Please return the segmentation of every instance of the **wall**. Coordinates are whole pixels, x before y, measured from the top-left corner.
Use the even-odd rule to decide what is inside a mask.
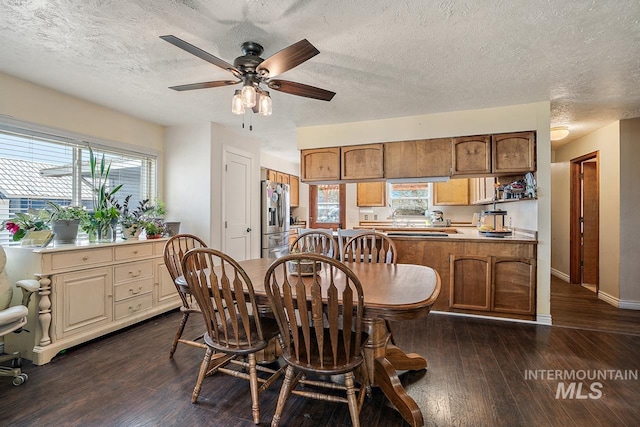
[[[538,199],[530,215],[534,216],[538,232],[538,256],[537,275],[538,279],[537,310],[539,322],[550,323],[550,317],[551,199],[551,174],[550,170],[551,146],[549,137],[550,119],[550,102],[542,102],[529,104],[406,117],[322,126],[298,128],[298,148],[301,149],[393,141],[522,131],[534,129],[537,133],[537,173]]]
[[[126,144],[149,148],[162,153],[164,128],[159,125],[47,88],[4,74],[0,73],[0,114],[28,122]]]
[[[269,153],[261,152],[261,167],[275,170],[294,175],[300,177],[300,163],[293,163],[276,157]],[[291,208],[291,214],[296,217],[301,221],[307,221],[308,225],[309,208],[309,188],[308,184],[300,183],[299,188],[299,206]]]
[[[260,143],[256,140],[213,123],[198,123],[167,128],[165,144],[167,177],[166,196],[167,206],[172,205],[176,206],[175,219],[182,221],[181,230],[201,236],[207,236],[206,240],[209,246],[218,249],[224,248],[224,211],[224,185],[224,154],[227,147],[243,151],[252,157],[251,187],[251,227],[254,231],[251,235],[251,257],[260,257],[260,176]]]
[[[620,255],[620,307],[626,307],[640,309],[640,260],[640,229],[638,222],[640,207],[640,166],[640,118],[621,120],[620,125]]]
[[[600,201],[600,244],[599,248],[600,256],[600,291],[616,300],[620,297],[619,290],[620,274],[619,270],[620,250],[620,123],[615,122],[592,133],[563,146],[555,151],[555,163],[552,169],[552,182],[557,190],[553,197],[553,215],[552,220],[553,228],[552,267],[562,274],[569,275],[570,236],[569,229],[570,199],[569,195],[570,181],[569,166],[570,160],[598,150],[600,163]]]

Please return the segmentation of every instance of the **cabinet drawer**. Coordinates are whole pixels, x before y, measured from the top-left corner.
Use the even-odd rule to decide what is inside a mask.
[[[72,251],[52,254],[51,261],[53,270],[57,270],[76,267],[80,267],[94,265],[104,263],[108,263],[112,261],[112,250],[109,246],[105,248],[90,249],[79,251]]]
[[[149,293],[118,302],[115,303],[115,320],[121,319],[148,310],[152,308],[152,294]]]
[[[129,263],[114,267],[114,280],[116,284],[130,280],[148,278],[153,276],[153,261],[151,260],[133,263]]]
[[[115,247],[115,260],[119,261],[122,260],[126,260],[134,258],[147,257],[153,255],[153,246],[149,244],[135,244],[131,245],[125,245],[121,247]]]
[[[163,240],[159,242],[154,242],[153,245],[154,250],[153,251],[155,255],[163,255],[164,253],[164,249],[166,242],[167,241]]]
[[[127,298],[144,294],[152,292],[153,288],[153,278],[146,278],[148,279],[137,280],[115,286],[115,301],[121,301]]]

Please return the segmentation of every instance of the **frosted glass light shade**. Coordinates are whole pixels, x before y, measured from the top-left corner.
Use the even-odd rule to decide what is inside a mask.
[[[565,138],[569,135],[569,130],[567,126],[558,126],[556,127],[552,127],[550,130],[550,137],[551,141],[554,141],[561,140]]]

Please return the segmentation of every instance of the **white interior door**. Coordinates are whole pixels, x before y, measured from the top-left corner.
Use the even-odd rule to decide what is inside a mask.
[[[251,258],[251,175],[252,159],[249,154],[227,149],[225,153],[224,196],[224,251],[238,261]]]

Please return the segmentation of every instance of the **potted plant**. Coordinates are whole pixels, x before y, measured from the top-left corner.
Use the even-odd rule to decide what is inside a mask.
[[[132,196],[131,194],[125,197],[122,207],[118,206],[120,213],[119,222],[121,226],[123,239],[133,238],[137,238],[142,231],[147,215],[153,208],[149,203],[149,199],[139,201],[138,205],[132,210],[129,205]]]
[[[49,219],[54,236],[54,241],[58,243],[67,244],[75,243],[80,222],[84,220],[88,215],[84,208],[73,206],[62,206],[55,202],[47,201],[47,205],[51,210]]]
[[[106,163],[104,153],[99,163],[91,148],[89,148],[90,154],[90,162],[91,176],[93,192],[93,204],[94,210],[90,215],[90,220],[85,222],[83,228],[91,235],[94,230],[98,241],[105,242],[115,240],[114,228],[121,213],[117,209],[114,195],[122,188],[122,184],[116,186],[112,189],[109,189],[109,176],[111,163]]]
[[[2,222],[2,227],[7,229],[11,233],[13,241],[20,241],[25,236],[28,231],[45,230],[49,230],[49,213],[45,210],[41,210],[37,211],[33,209],[29,209],[26,213],[16,213],[14,217],[6,220]]]
[[[154,239],[161,238],[165,234],[166,230],[166,226],[164,222],[160,219],[152,219],[145,222],[143,226],[147,239]]]

